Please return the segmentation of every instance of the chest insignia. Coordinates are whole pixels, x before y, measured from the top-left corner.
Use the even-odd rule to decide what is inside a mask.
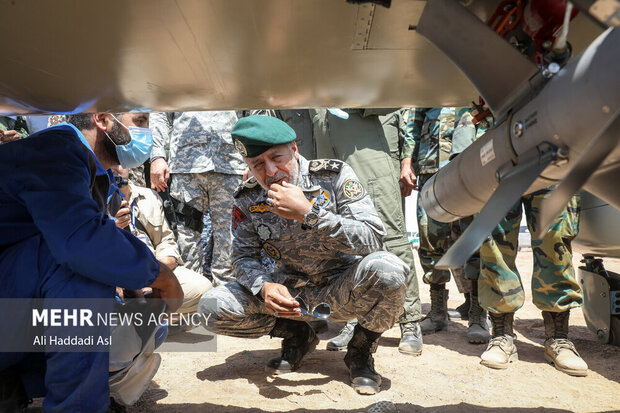
[[[232,210],[233,222],[234,229],[236,229],[238,224],[243,221],[247,218],[245,214],[236,206],[234,206]]]
[[[271,235],[271,231],[267,225],[263,224],[262,224],[258,226],[257,231],[258,234],[261,240],[264,241],[270,239]]]
[[[266,255],[275,260],[280,260],[281,256],[281,254],[279,250],[272,244],[268,242],[265,242],[263,246],[264,252],[265,250]]]
[[[269,207],[266,202],[262,202],[257,204],[249,206],[249,211],[253,213],[262,213],[269,212]]]

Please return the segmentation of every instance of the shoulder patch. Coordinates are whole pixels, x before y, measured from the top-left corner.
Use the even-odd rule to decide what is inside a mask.
[[[344,183],[343,188],[344,195],[349,199],[356,200],[361,199],[365,195],[365,191],[361,183],[357,180],[353,179],[349,179]]]
[[[338,160],[330,159],[321,159],[315,160],[310,161],[309,166],[309,171],[313,173],[319,172],[321,171],[340,172],[343,162]]]
[[[259,184],[255,177],[252,177],[243,182],[235,189],[233,197],[236,198],[246,189],[250,189],[255,187]]]

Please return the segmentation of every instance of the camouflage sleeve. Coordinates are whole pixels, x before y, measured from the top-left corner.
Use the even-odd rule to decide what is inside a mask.
[[[169,143],[171,135],[171,129],[174,114],[160,113],[151,113],[149,120],[150,129],[153,131],[153,146],[149,160],[153,161],[158,158],[167,158],[166,153],[166,147]]]
[[[237,282],[244,287],[254,295],[258,294],[266,282],[273,282],[263,265],[261,259],[261,244],[260,239],[255,230],[251,219],[248,219],[249,213],[247,205],[244,205],[243,198],[238,199],[233,205],[232,214],[232,225],[233,235],[231,259],[232,266]]]
[[[335,178],[334,187],[337,209],[337,214],[331,212],[324,209],[320,211],[318,224],[315,230],[321,232],[326,232],[329,237],[339,242],[342,247],[338,252],[357,255],[367,255],[382,248],[382,239],[386,232],[369,195],[364,188],[351,167],[344,163],[341,170]]]
[[[451,160],[467,148],[476,138],[476,129],[473,123],[473,117],[469,109],[470,108],[462,107],[456,109],[455,116],[455,126],[452,139],[452,147],[450,152],[449,159]]]
[[[409,111],[408,118],[405,130],[403,152],[401,155],[401,160],[405,158],[412,158],[412,164],[417,164],[417,156],[420,140],[422,127],[424,119],[424,114],[421,108],[414,108]]]

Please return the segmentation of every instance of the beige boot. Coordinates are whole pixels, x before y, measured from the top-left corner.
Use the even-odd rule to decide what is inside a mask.
[[[586,376],[588,372],[588,367],[577,351],[573,343],[568,338],[568,325],[570,310],[563,312],[555,312],[542,311],[545,328],[546,337],[545,346],[545,359],[554,365],[556,369],[572,376]]]
[[[496,369],[506,369],[510,362],[518,360],[517,348],[514,343],[515,338],[512,326],[514,313],[490,313],[493,333],[486,350],[481,356],[481,364],[488,367]]]

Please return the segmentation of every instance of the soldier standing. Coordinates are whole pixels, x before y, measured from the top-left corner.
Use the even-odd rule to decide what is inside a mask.
[[[309,110],[313,118],[314,134],[318,158],[336,158],[344,161],[351,166],[368,192],[386,230],[387,234],[384,239],[384,248],[404,261],[410,269],[407,285],[407,291],[402,313],[398,321],[401,328],[401,340],[398,347],[401,353],[416,356],[422,353],[423,344],[419,321],[422,317],[417,278],[415,270],[413,253],[406,232],[403,203],[399,181],[401,174],[401,152],[403,148],[405,124],[404,115],[406,110],[384,109],[345,109],[340,117],[327,109]],[[347,324],[339,335],[328,342],[327,349],[336,349],[345,348],[352,335],[354,322]]]
[[[573,376],[586,376],[588,368],[568,337],[568,329],[570,309],[583,305],[583,293],[575,278],[572,262],[571,241],[578,233],[580,206],[579,199],[576,195],[553,223],[541,240],[532,240],[533,259],[534,263],[531,285],[533,302],[542,312],[545,329],[545,358],[561,371]],[[524,304],[524,291],[515,262],[518,249],[518,237],[523,205],[529,232],[535,233],[539,220],[539,207],[551,189],[545,189],[525,196],[508,212],[480,249],[481,261],[481,276],[479,286],[480,303],[490,313],[492,326],[492,337],[485,352],[481,356],[481,364],[491,368],[504,369],[518,357],[513,329],[514,313]]]
[[[467,144],[472,142],[476,133],[468,108],[453,108],[414,108],[409,113],[407,124],[406,143],[402,168],[406,178],[409,173],[409,180],[417,178],[415,189],[420,188]],[[442,223],[427,216],[418,199],[416,212],[420,237],[419,257],[424,271],[423,281],[430,285],[431,301],[431,310],[421,322],[422,333],[428,334],[447,329],[448,317],[447,307],[448,291],[444,286],[450,279],[450,271],[436,269],[435,265],[451,245],[453,238],[452,232],[461,233],[471,219],[466,218],[456,223]],[[488,341],[489,336],[486,312],[479,305],[477,294],[477,282],[479,275],[479,257],[476,253],[468,262],[463,271],[455,272],[455,277],[465,276],[466,280],[458,279],[456,285],[467,290],[462,291],[469,299],[470,305],[468,316],[469,325],[467,335],[469,343],[483,343]],[[465,145],[459,144],[460,148],[453,150],[453,139],[457,142],[465,141]],[[461,139],[465,136],[471,136],[471,139]]]
[[[245,168],[241,156],[235,151],[230,135],[230,131],[239,118],[235,111],[185,112],[157,113],[151,115],[151,127],[153,131],[154,146],[151,155],[151,187],[160,191],[165,191],[170,176],[170,194],[174,201],[177,218],[178,242],[184,266],[202,274],[204,263],[204,242],[201,237],[204,213],[208,207],[213,229],[213,258],[211,269],[214,286],[233,279],[230,264],[231,239],[230,216],[233,201],[232,194],[240,182]],[[169,144],[169,166],[166,160],[166,148]]]
[[[342,321],[357,318],[359,322],[356,326],[345,357],[353,387],[361,394],[373,394],[379,391],[382,377],[376,373],[372,356],[382,333],[393,325],[402,310],[408,266],[392,254],[381,250],[384,228],[363,185],[348,164],[334,160],[317,160],[309,162],[298,153],[293,130],[281,120],[268,116],[249,116],[240,120],[232,130],[236,148],[244,157],[253,176],[236,191],[232,214],[234,231],[232,263],[237,279],[207,292],[200,301],[199,312],[210,316],[207,328],[225,335],[254,338],[266,335],[283,338],[281,357],[271,360],[268,365],[277,374],[296,370],[307,353],[313,351],[319,339],[306,321],[318,317]],[[266,273],[261,261],[261,249],[277,263],[273,273]]]

